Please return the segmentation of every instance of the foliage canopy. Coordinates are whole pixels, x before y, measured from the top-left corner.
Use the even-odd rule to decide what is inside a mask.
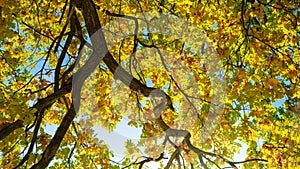
[[[0,0],[0,9],[0,164],[1,168],[141,168],[151,161],[159,162],[162,168],[237,168],[240,164],[245,168],[296,168],[300,166],[300,30],[299,22],[300,4],[298,0],[239,0],[205,0],[201,1],[189,0],[178,1],[172,0],[105,0]],[[112,132],[123,119],[128,119],[128,125],[142,130],[139,142],[126,141],[124,157],[119,163],[113,159],[114,151],[96,136],[94,126],[100,126]],[[240,151],[242,143],[247,145],[247,158],[242,161],[235,161],[234,154]],[[170,28],[166,23],[155,23],[162,15],[175,16]],[[212,114],[214,98],[219,98],[218,103],[223,105],[222,113]],[[208,72],[217,67],[222,78],[218,82],[213,80],[218,75]],[[162,29],[165,33],[149,28],[150,22]],[[206,64],[213,57],[213,53],[219,58],[212,64]],[[182,39],[172,36],[171,31],[175,29]],[[187,31],[186,27],[192,27],[202,32]],[[204,34],[207,40],[205,44],[200,40]],[[146,19],[145,15],[150,12],[154,13]],[[151,101],[151,95],[159,98]],[[127,34],[120,40],[117,36]],[[224,93],[218,93],[224,86]],[[180,25],[181,21],[185,21],[186,25]],[[198,39],[192,43],[186,41]],[[203,59],[205,49],[207,57]],[[208,123],[211,128],[205,130]]]

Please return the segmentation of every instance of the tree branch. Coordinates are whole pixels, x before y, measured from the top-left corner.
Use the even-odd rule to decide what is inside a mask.
[[[19,128],[24,127],[23,122],[22,120],[18,120],[16,121],[11,123],[5,124],[4,128],[0,130],[0,140],[2,140],[11,133],[15,130]]]
[[[31,167],[31,169],[43,169],[47,167],[55,155],[69,127],[72,123],[74,118],[75,118],[76,114],[73,104],[72,104],[69,111],[66,114],[63,119],[54,136],[49,144],[46,148],[44,152],[40,161]]]

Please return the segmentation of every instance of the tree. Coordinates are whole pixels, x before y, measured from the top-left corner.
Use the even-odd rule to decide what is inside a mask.
[[[241,0],[237,2],[232,0],[196,1],[185,1],[163,0],[146,1],[54,0],[1,0],[0,5],[0,67],[0,99],[0,168],[143,168],[150,161],[158,162],[165,168],[237,168],[240,164],[245,168],[298,168],[300,163],[300,128],[299,123],[300,103],[300,66],[300,38],[299,19],[300,3],[296,1]],[[128,125],[143,130],[138,143],[128,140],[125,145],[126,149],[123,160],[119,162],[113,160],[114,152],[107,144],[95,136],[95,126],[100,126],[113,133],[118,123],[126,118],[128,119]],[[235,161],[232,156],[241,149],[241,142],[247,145],[247,158],[242,161]]]

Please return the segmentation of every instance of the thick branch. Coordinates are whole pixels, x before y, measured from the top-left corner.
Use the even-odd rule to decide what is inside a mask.
[[[72,123],[74,118],[75,118],[76,114],[73,104],[72,105],[70,109],[64,117],[54,136],[49,144],[45,150],[40,161],[31,167],[31,169],[43,169],[47,167],[55,155],[69,127]]]
[[[41,113],[42,110],[55,102],[57,99],[70,92],[71,90],[72,85],[71,84],[71,78],[70,78],[61,89],[60,89],[56,92],[50,95],[45,98],[38,100],[38,102],[32,107],[37,109],[37,114]],[[0,140],[2,140],[15,130],[20,128],[23,127],[24,127],[23,122],[22,120],[18,120],[8,125],[6,125],[6,127],[0,130]]]
[[[17,121],[7,124],[6,124],[4,128],[0,130],[0,140],[4,139],[7,136],[15,130],[19,128],[23,127],[23,121],[21,120],[17,120]]]

